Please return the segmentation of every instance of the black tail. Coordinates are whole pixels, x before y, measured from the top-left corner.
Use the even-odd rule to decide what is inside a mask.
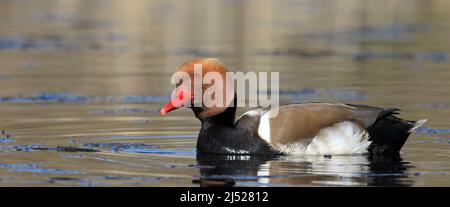
[[[398,153],[403,146],[412,131],[413,132],[418,128],[424,124],[428,120],[410,121],[401,119],[395,116],[398,110],[394,110],[389,113],[379,117],[377,121],[371,126],[367,129],[369,133],[371,144],[369,147],[369,152],[373,154],[394,153]]]

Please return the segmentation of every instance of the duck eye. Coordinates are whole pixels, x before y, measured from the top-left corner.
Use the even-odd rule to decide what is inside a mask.
[[[184,106],[188,106],[190,101],[191,101],[190,99],[191,93],[187,90],[183,88],[179,88],[177,91],[177,96],[176,94],[177,100],[177,101],[176,105],[178,105],[178,107]]]

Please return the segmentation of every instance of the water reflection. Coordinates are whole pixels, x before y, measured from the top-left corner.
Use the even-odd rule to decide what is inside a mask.
[[[404,162],[402,157],[399,155],[395,155],[387,157],[369,156],[368,160],[369,162],[368,166],[371,174],[370,175],[369,186],[412,186],[414,183],[414,181],[408,177],[407,170],[414,167],[408,162]]]
[[[408,177],[407,170],[412,167],[409,163],[403,161],[400,155],[385,156],[381,157],[377,156],[335,156],[331,157],[313,156],[302,157],[294,156],[277,156],[277,157],[241,155],[214,155],[198,154],[197,158],[200,175],[200,179],[194,179],[193,182],[203,187],[220,186],[233,186],[237,185],[242,186],[248,185],[265,186],[323,186],[327,185],[338,186],[410,186],[415,183]]]
[[[200,154],[197,154],[197,160],[200,170],[200,179],[192,181],[203,187],[220,186],[234,186],[238,180],[253,180],[266,179],[270,175],[266,173],[263,175],[260,173],[268,171],[263,166],[269,161],[277,158],[277,156],[263,156],[241,155],[222,155]]]
[[[0,129],[8,132],[0,134],[0,185],[31,185],[60,186],[70,183],[83,186],[113,185],[178,186],[192,185],[192,175],[202,185],[278,186],[333,185],[351,185],[374,186],[387,185],[448,186],[450,182],[450,125],[450,96],[445,96],[450,86],[450,1],[393,0],[350,0],[341,1],[287,0],[211,1],[136,0],[132,3],[116,0],[100,1],[28,0],[16,1],[0,1],[0,101]],[[173,87],[170,83],[170,75],[182,62],[199,56],[218,57],[233,71],[280,72],[280,103],[319,101],[329,101],[402,108],[404,118],[413,119],[429,118],[429,125],[410,137],[404,148],[403,157],[385,158],[363,157],[277,157],[273,158],[249,157],[198,157],[199,165],[191,166],[195,161],[195,146],[199,123],[188,110],[160,119],[158,108],[166,102]],[[34,163],[40,164],[34,168],[21,166]]]

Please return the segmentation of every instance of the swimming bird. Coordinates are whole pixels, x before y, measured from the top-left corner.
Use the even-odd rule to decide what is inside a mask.
[[[174,98],[159,111],[162,116],[171,111],[184,106],[191,108],[195,115],[201,121],[201,128],[198,135],[197,148],[199,153],[255,155],[290,154],[311,155],[337,155],[398,153],[411,133],[415,131],[428,120],[409,121],[397,117],[400,110],[396,108],[388,108],[363,105],[340,103],[327,103],[319,102],[282,105],[277,108],[278,115],[272,114],[275,112],[274,108],[265,108],[261,107],[253,109],[245,113],[236,120],[237,97],[234,91],[226,91],[226,80],[223,84],[223,106],[208,106],[204,103],[196,104],[190,104],[198,101],[194,96],[194,82],[200,75],[195,73],[195,64],[202,64],[202,76],[211,71],[225,79],[227,68],[216,58],[198,58],[182,64],[177,71],[187,74],[191,81],[191,88],[183,87],[183,82],[179,82],[173,92]],[[208,92],[211,84],[202,83],[200,90],[204,93]]]

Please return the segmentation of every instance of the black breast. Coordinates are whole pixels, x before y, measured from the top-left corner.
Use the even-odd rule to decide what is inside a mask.
[[[244,115],[235,124],[223,123],[224,119],[216,120],[221,117],[211,117],[202,121],[202,125],[197,143],[197,150],[202,153],[227,154],[279,154],[279,152],[272,149],[272,148],[267,142],[260,138],[258,134],[259,116],[252,113],[249,115]],[[227,115],[226,111],[219,116]]]

